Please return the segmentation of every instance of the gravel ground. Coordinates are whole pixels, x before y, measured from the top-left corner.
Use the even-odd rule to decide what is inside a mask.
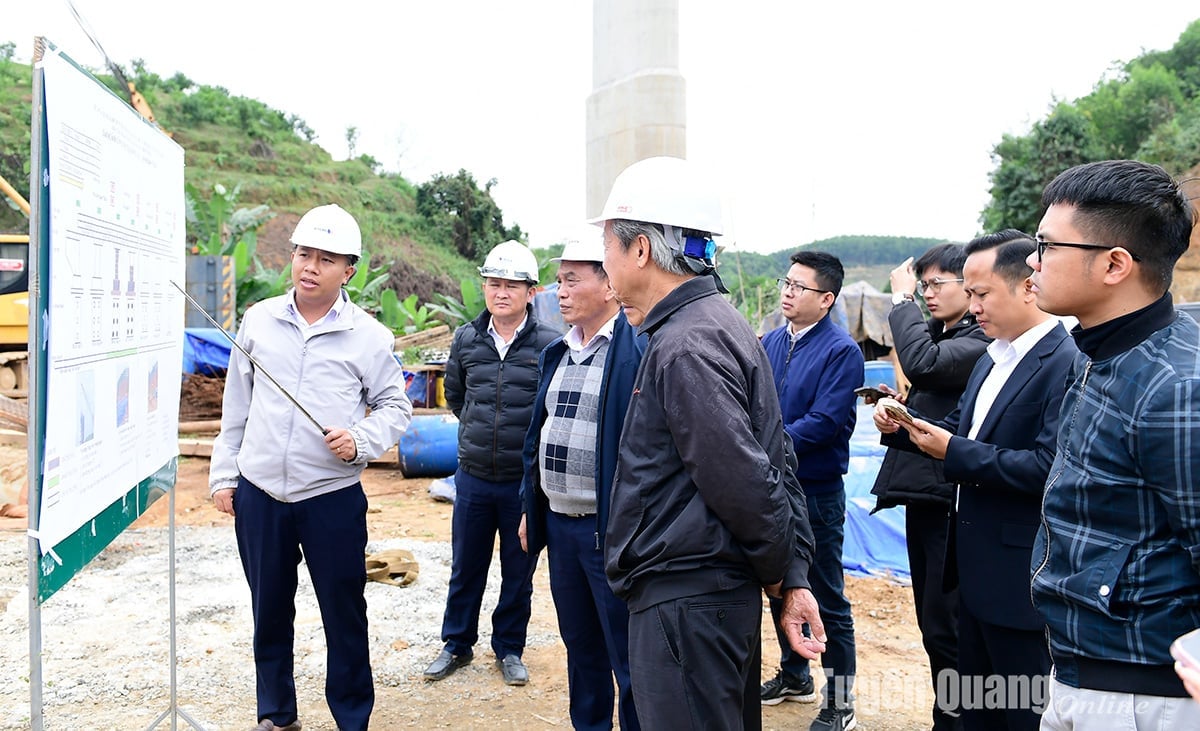
[[[170,706],[168,539],[166,528],[125,531],[88,566],[41,607],[44,729],[145,729]],[[176,528],[177,706],[205,729],[240,729],[254,714],[250,598],[242,573],[232,531],[226,528],[180,527]],[[420,579],[404,588],[373,582],[367,584],[373,670],[377,688],[391,686],[418,699],[425,689],[421,674],[440,644],[439,634],[452,553],[447,542],[396,539],[369,543],[368,552],[392,548],[409,548],[420,563]],[[27,569],[27,542],[23,534],[0,535],[0,599],[5,611],[0,636],[0,667],[6,668],[0,687],[0,729],[29,729],[30,710]],[[296,618],[296,683],[302,701],[314,701],[304,713],[305,729],[333,728],[323,701],[325,645],[318,609],[306,571],[301,569]],[[494,559],[482,616],[493,609],[499,584],[498,563]],[[558,643],[557,634],[537,631],[531,624],[528,645],[531,649]],[[488,623],[484,620],[478,647],[486,651]],[[172,728],[168,717],[157,728]]]

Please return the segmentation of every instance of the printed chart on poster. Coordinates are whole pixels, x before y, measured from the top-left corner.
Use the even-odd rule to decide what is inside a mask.
[[[183,282],[185,243],[182,148],[57,54],[45,58],[47,140],[49,167],[49,269],[44,288],[49,299],[45,441],[39,534],[43,553],[71,534],[178,454],[177,429],[183,332],[182,300],[174,295],[170,281]]]

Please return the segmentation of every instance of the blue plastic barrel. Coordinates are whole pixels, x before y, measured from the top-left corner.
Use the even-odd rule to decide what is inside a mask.
[[[441,477],[454,474],[457,468],[457,448],[458,420],[452,413],[414,415],[407,430],[399,439],[398,449],[400,469],[406,478],[421,477]]]
[[[896,388],[896,378],[895,369],[891,361],[879,360],[865,362],[865,371],[864,386],[876,387],[881,382],[894,389]]]

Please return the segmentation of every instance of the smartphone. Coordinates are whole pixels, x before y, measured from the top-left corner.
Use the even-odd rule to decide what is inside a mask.
[[[893,398],[887,397],[880,399],[879,403],[892,419],[912,425],[913,421],[905,406]]]
[[[1183,665],[1194,670],[1200,671],[1200,628],[1187,633],[1175,639],[1170,648],[1171,655]]]
[[[865,386],[854,390],[856,396],[873,399],[874,401],[878,401],[883,398],[887,397],[891,395],[875,387]]]

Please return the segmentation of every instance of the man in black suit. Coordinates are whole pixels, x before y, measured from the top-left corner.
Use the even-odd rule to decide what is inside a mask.
[[[984,331],[995,339],[976,364],[957,409],[938,424],[922,420],[917,413],[911,425],[902,425],[877,406],[874,420],[889,446],[913,446],[944,462],[946,478],[957,482],[956,507],[952,510],[946,582],[948,588],[957,582],[960,596],[958,676],[955,686],[966,729],[1037,729],[1051,665],[1041,620],[1031,602],[1029,569],[1033,544],[1040,520],[1040,502],[1054,452],[1067,375],[1078,350],[1059,321],[1038,309],[1025,258],[1037,248],[1033,238],[1023,236],[1002,245],[969,245],[963,272],[971,310]],[[1025,684],[1026,692],[985,693],[997,675],[1006,684]]]

